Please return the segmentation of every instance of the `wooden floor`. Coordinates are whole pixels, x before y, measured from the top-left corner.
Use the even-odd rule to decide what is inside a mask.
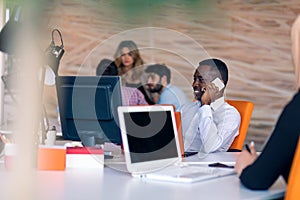
[[[227,99],[240,99],[253,101],[255,106],[248,133],[247,141],[254,140],[260,145],[264,142],[271,132],[278,117],[283,107],[290,99],[296,90],[294,82],[293,66],[291,56],[290,29],[293,22],[300,12],[300,0],[240,0],[208,1],[211,3],[203,3],[206,1],[142,1],[143,5],[134,0],[123,2],[114,1],[72,0],[63,0],[47,6],[46,10],[49,26],[49,44],[51,38],[50,33],[53,28],[58,28],[62,32],[66,52],[62,59],[59,72],[60,75],[94,75],[97,64],[103,58],[112,58],[119,41],[131,39],[136,42],[146,63],[164,63],[172,69],[172,83],[181,87],[192,100],[192,75],[198,62],[209,57],[215,57],[224,60],[230,69],[230,79],[226,94]],[[57,100],[54,86],[46,88],[47,109],[50,116],[54,118],[56,114],[55,110]]]

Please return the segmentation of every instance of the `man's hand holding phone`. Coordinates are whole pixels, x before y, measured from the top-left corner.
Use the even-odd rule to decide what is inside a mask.
[[[204,92],[201,98],[201,101],[202,105],[209,105],[213,102],[219,97],[219,93],[225,86],[223,82],[218,78],[216,78],[211,82],[207,84],[206,85],[203,92]]]
[[[211,83],[213,83],[217,88],[218,86],[218,91],[221,91],[225,86],[223,82],[218,78],[218,77],[214,79]]]

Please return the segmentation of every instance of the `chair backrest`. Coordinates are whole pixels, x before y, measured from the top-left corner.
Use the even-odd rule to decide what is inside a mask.
[[[227,102],[228,103],[236,108],[240,114],[241,118],[241,121],[239,131],[239,135],[235,138],[228,151],[240,151],[242,150],[248,129],[248,128],[252,114],[253,108],[254,110],[254,105],[253,103],[249,101],[235,100],[226,100]]]
[[[288,181],[287,188],[285,195],[285,200],[291,200],[300,199],[300,189],[299,191],[300,185],[300,140],[299,138],[298,143],[294,156],[290,172]]]
[[[177,111],[176,112],[176,107],[172,104],[159,104],[162,105],[169,105],[173,106],[174,110],[175,117],[177,129],[178,134],[178,138],[181,152],[182,157],[184,157],[184,144],[183,139],[182,128],[181,113]]]
[[[175,117],[177,129],[179,142],[181,153],[182,156],[184,156],[184,145],[182,131],[181,113],[179,112],[175,112]]]

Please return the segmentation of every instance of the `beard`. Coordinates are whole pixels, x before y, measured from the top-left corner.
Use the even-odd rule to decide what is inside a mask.
[[[155,84],[155,87],[151,88],[148,84],[149,91],[152,93],[158,93],[162,90],[163,86],[160,84]]]

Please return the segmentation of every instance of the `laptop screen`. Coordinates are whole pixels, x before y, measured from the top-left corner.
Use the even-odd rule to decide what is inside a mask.
[[[174,131],[172,120],[171,111],[165,110],[160,111],[124,112],[124,120],[128,141],[128,145],[130,153],[131,162],[135,163],[158,160],[169,158],[174,158],[178,157]]]

